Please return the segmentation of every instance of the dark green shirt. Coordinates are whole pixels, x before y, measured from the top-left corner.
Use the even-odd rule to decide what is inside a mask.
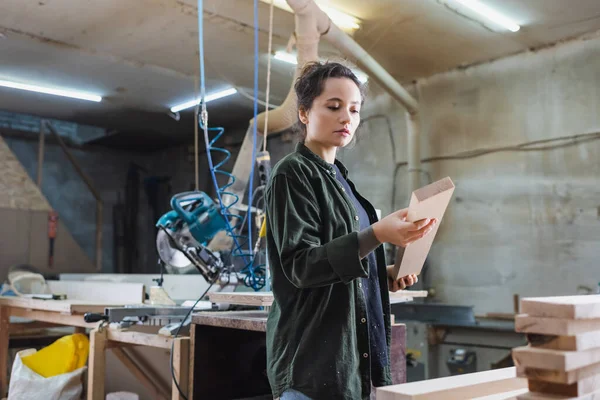
[[[368,277],[369,267],[367,258],[360,259],[358,242],[359,218],[355,208],[337,180],[332,166],[313,153],[304,144],[299,144],[294,152],[282,159],[274,168],[265,194],[267,210],[267,248],[274,298],[267,325],[267,372],[274,396],[278,397],[287,389],[293,388],[314,399],[369,399],[372,383],[376,386],[392,385],[389,365],[371,369],[366,300],[361,289],[361,278]],[[386,333],[387,349],[389,356],[391,334],[389,297],[385,258],[382,245],[375,249]],[[347,170],[337,159],[336,164],[350,185],[355,195],[368,214],[371,224],[378,220],[373,206],[359,194],[347,176]]]

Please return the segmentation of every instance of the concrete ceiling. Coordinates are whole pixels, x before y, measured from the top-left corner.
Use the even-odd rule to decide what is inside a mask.
[[[3,0],[0,5],[0,79],[64,87],[101,94],[106,100],[98,104],[0,88],[0,109],[74,121],[108,128],[116,132],[147,132],[148,136],[177,140],[190,139],[193,128],[191,112],[184,112],[180,122],[173,121],[166,113],[169,107],[194,97],[195,79],[198,69],[197,10],[195,0],[77,0]],[[485,0],[486,4],[499,10],[522,25],[520,32],[494,33],[479,24],[456,14],[435,0],[330,0],[322,2],[362,19],[362,25],[353,37],[399,81],[405,82],[461,66],[482,62],[580,35],[600,29],[600,0]],[[207,92],[215,91],[233,84],[252,93],[253,75],[253,2],[249,0],[205,0],[204,7]],[[245,126],[252,113],[252,102],[240,94],[208,104],[212,123],[228,127]],[[293,66],[274,60],[272,64],[272,102],[281,102],[290,88]],[[276,8],[273,41],[274,50],[284,49],[294,28],[293,15]],[[259,4],[261,97],[264,98],[267,60],[268,4]],[[322,43],[321,56],[337,55],[335,50]]]

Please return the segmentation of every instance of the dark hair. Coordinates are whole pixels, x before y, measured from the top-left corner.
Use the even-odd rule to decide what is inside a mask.
[[[365,94],[365,88],[350,68],[342,64],[335,62],[321,62],[315,61],[308,63],[303,67],[299,77],[296,81],[294,87],[297,97],[297,107],[298,111],[302,109],[309,110],[312,106],[315,98],[319,96],[323,91],[325,81],[329,78],[346,78],[351,80],[356,84],[360,91],[361,95],[361,103],[364,102]],[[301,142],[306,138],[306,127],[299,119],[297,124]]]

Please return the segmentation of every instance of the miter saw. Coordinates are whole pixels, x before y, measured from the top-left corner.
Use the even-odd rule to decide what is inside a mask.
[[[226,229],[227,224],[216,203],[205,192],[196,191],[180,193],[172,197],[171,202],[172,210],[163,215],[155,225],[159,229],[156,240],[158,256],[169,272],[195,267],[208,282],[213,282],[218,277],[224,266],[219,253],[211,251],[207,246],[208,242],[219,232]]]

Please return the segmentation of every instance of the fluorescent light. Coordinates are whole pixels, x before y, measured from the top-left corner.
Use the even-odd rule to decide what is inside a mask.
[[[274,55],[274,58],[278,60],[292,64],[297,65],[297,57],[295,54],[291,54],[287,52],[283,51],[276,51]]]
[[[297,56],[284,51],[276,51],[273,57],[276,59],[290,64],[297,65]],[[368,76],[363,71],[354,69],[352,70],[358,79],[362,83],[366,83],[368,80]]]
[[[225,90],[213,93],[205,96],[205,103],[235,94],[238,91],[234,88],[230,88]],[[193,107],[201,103],[201,99],[196,99],[188,102],[177,105],[171,108],[171,112],[175,113],[188,108]]]
[[[0,86],[10,88],[23,90],[46,94],[48,94],[90,101],[97,102],[101,102],[103,97],[87,93],[69,90],[45,87],[34,85],[19,83],[10,81],[0,80]]]
[[[452,0],[455,2],[464,6],[474,12],[494,23],[503,27],[508,30],[512,32],[516,32],[520,30],[520,26],[510,19],[491,8],[487,6],[479,1],[475,0]]]
[[[347,30],[355,30],[360,28],[360,20],[350,15],[333,8],[321,5],[319,1],[315,1],[321,10],[327,14],[334,24],[336,24],[340,29]],[[274,6],[286,11],[293,13],[293,10],[289,6],[285,0],[274,0]],[[265,3],[270,4],[271,0],[260,0]]]

